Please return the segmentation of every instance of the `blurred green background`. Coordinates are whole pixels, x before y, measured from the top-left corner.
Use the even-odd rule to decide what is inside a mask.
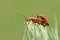
[[[34,16],[35,18],[38,13],[42,13],[44,15],[45,15],[50,25],[49,27],[51,26],[54,26],[55,22],[54,22],[54,14],[56,14],[57,15],[57,21],[58,21],[58,34],[60,39],[60,27],[59,27],[60,25],[59,25],[60,24],[60,0],[0,0],[0,40],[22,40],[22,38],[24,33],[24,30],[25,30],[25,23],[24,22],[25,22],[25,20],[23,16],[23,15],[27,18],[28,17]],[[23,15],[22,14],[23,14]]]

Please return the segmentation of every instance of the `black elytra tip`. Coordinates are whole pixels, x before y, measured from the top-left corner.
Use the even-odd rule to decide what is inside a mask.
[[[49,24],[46,25],[49,26]]]

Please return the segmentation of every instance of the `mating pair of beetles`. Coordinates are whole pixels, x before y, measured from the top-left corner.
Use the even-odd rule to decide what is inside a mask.
[[[43,16],[45,15],[39,14],[38,13],[37,18],[33,17],[30,17],[25,20],[30,21],[34,22],[32,23],[38,23],[36,24],[43,25],[45,28],[45,26],[49,26],[49,25],[45,17]]]

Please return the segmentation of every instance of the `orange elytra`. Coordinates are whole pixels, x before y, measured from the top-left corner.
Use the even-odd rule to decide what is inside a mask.
[[[40,19],[41,22],[42,20],[42,25],[44,26],[48,26],[46,25],[50,26],[49,25],[45,17],[43,16],[45,15],[39,14],[37,16],[38,21]]]
[[[31,17],[27,18],[27,21],[31,21],[38,24],[41,24],[41,21],[34,17]]]

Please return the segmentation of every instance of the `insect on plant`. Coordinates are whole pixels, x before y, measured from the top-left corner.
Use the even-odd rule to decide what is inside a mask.
[[[46,30],[44,30],[44,27],[46,27],[48,22],[46,21],[45,17],[42,16],[42,15],[39,14],[39,15],[36,16],[36,18],[34,17],[25,18],[26,22],[29,22],[27,23],[27,27],[25,31],[23,40],[35,40],[36,39],[36,40],[44,40],[45,39],[47,40],[48,38],[47,32],[45,32]],[[43,34],[41,39],[41,34]],[[44,36],[44,34],[46,35]],[[41,20],[38,20],[41,19]],[[41,33],[40,33],[41,30]],[[31,36],[32,36],[32,39]],[[46,22],[47,22],[47,23]],[[40,29],[40,30],[39,30]],[[43,31],[42,30],[43,30]],[[45,33],[44,32],[45,32]],[[36,37],[36,38],[35,38]],[[46,37],[46,38],[45,38]]]
[[[30,17],[25,20],[30,21],[31,21],[40,25],[40,24],[44,26],[44,27],[48,25],[49,27],[49,25],[46,19],[43,15],[39,14],[38,13],[37,18],[33,17]]]
[[[36,23],[45,27],[45,26],[49,26],[49,25],[45,17],[43,16],[45,15],[39,14],[38,13],[37,18],[33,17],[26,18],[22,13],[21,16],[23,16],[27,22],[29,21],[33,21],[31,22]]]
[[[54,22],[56,22],[54,27],[50,27],[49,24],[44,15],[40,14],[39,14],[35,17],[37,18],[33,17],[25,18],[26,22],[26,27],[24,28],[26,28],[24,32],[23,39],[24,40],[58,40],[57,27],[57,23],[56,16],[54,16],[56,21]],[[27,22],[28,22],[28,23],[27,24]],[[49,27],[48,28],[48,26],[49,26]],[[39,29],[40,29],[40,30],[39,31]]]

